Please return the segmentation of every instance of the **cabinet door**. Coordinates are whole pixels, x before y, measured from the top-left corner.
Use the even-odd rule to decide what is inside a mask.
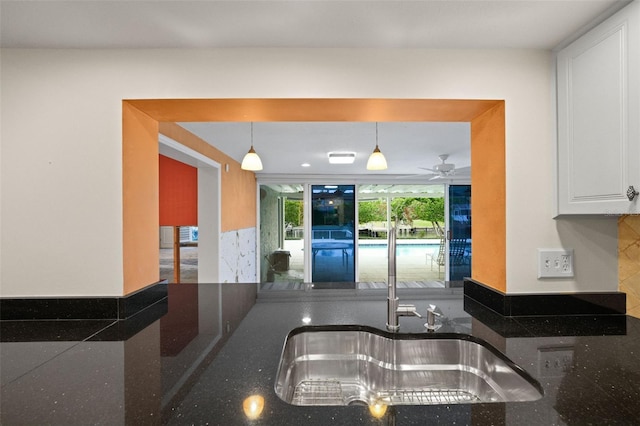
[[[636,1],[561,51],[557,56],[558,112],[558,208],[559,214],[618,214],[639,212],[638,196],[630,202],[626,193],[631,185],[640,190],[640,107],[640,53],[639,6]]]

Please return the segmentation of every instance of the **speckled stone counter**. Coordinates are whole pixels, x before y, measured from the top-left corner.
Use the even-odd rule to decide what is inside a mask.
[[[534,402],[391,407],[381,419],[372,418],[367,407],[296,407],[281,401],[274,391],[275,377],[284,340],[289,331],[301,325],[362,324],[384,329],[386,320],[386,291],[318,290],[261,293],[255,302],[255,285],[242,284],[169,285],[168,297],[125,321],[0,321],[0,366],[1,378],[0,423],[5,424],[48,424],[291,425],[357,425],[361,424],[430,425],[531,425],[640,424],[640,320],[622,315],[566,317],[503,317],[462,295],[461,289],[425,290],[399,293],[402,302],[414,303],[423,314],[430,303],[437,305],[444,315],[438,332],[468,333],[485,340],[517,363],[542,384],[545,395]],[[264,408],[257,419],[248,419],[242,404],[251,394],[264,397]],[[425,332],[424,319],[402,316],[400,323],[402,332]]]

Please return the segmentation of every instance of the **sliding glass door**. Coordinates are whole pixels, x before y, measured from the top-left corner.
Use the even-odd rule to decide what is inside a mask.
[[[342,185],[293,183],[261,183],[260,188],[260,280],[263,288],[300,289],[303,283],[314,283],[313,288],[344,288],[346,283],[367,283],[375,287],[388,281],[387,234],[390,218],[398,218],[398,239],[396,274],[397,282],[428,282],[434,285],[445,280],[458,281],[471,275],[471,240],[470,185],[378,184]]]
[[[355,244],[356,240],[355,227],[355,185],[311,185],[311,230],[312,234],[311,247],[311,270],[312,282],[316,283],[339,282],[355,283]]]
[[[471,276],[471,185],[451,185],[449,188],[449,230],[448,234],[449,252],[449,281],[458,281]]]
[[[378,287],[388,281],[388,254],[387,245],[388,229],[395,224],[397,228],[396,277],[397,282],[434,282],[444,279],[444,250],[439,257],[440,242],[444,240],[445,212],[445,196],[443,184],[363,184],[358,186],[358,219],[359,235],[357,256],[358,260],[358,281]]]

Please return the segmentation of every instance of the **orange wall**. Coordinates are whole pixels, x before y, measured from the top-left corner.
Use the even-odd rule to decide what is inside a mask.
[[[256,183],[255,174],[241,169],[239,163],[201,139],[174,123],[162,122],[158,124],[160,133],[208,157],[221,164],[222,168],[221,175],[221,232],[248,228],[256,226],[257,205],[256,200]],[[229,164],[229,172],[225,171],[225,164]]]
[[[239,163],[199,138],[173,123],[160,123],[127,101],[123,102],[123,295],[129,294],[159,281],[159,186],[158,135],[161,133],[210,158],[221,164],[223,168],[221,175],[221,232],[247,228],[256,226],[256,182],[254,173],[242,170]],[[229,164],[229,171],[225,172],[223,167]]]
[[[438,99],[256,99],[160,99],[126,100],[129,104],[143,111],[160,122],[235,121],[253,122],[286,121],[359,121],[367,122],[384,121],[422,121],[445,122],[469,122],[500,102],[496,100]]]
[[[158,205],[159,201],[158,186],[159,175],[158,168],[158,126],[157,122],[130,105],[123,103],[123,244],[123,291],[125,295],[159,281],[159,224]]]
[[[471,164],[487,166],[471,168],[472,186],[472,275],[475,280],[506,293],[506,199],[505,144],[505,106],[503,102],[471,121]]]
[[[159,221],[160,226],[184,226],[188,225],[197,226],[198,221],[197,218],[198,202],[197,195],[198,190],[197,169],[193,167],[162,155],[159,155]]]

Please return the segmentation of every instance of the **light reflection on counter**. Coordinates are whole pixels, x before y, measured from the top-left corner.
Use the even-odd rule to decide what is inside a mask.
[[[381,419],[385,414],[387,410],[387,405],[383,403],[379,402],[377,402],[370,405],[369,404],[369,409],[370,413],[373,417],[377,419]]]
[[[253,420],[259,418],[264,408],[265,402],[263,396],[259,395],[252,395],[243,400],[243,410],[248,419]]]

